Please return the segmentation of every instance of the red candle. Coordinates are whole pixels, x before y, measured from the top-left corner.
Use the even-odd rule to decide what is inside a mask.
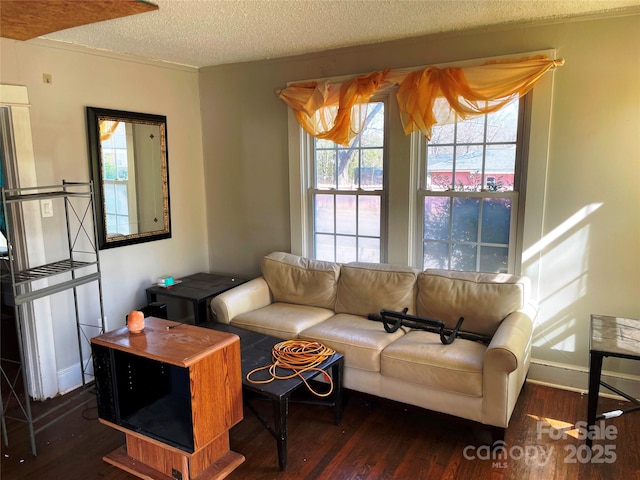
[[[131,334],[132,333],[141,333],[144,329],[144,316],[143,312],[139,311],[131,311],[128,316],[127,322],[127,326]]]

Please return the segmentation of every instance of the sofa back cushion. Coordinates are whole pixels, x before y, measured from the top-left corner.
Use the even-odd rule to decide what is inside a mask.
[[[415,312],[415,293],[417,272],[410,267],[397,265],[354,262],[342,266],[338,286],[336,305],[336,313],[346,313],[365,316],[371,313],[378,313],[382,309],[386,309],[399,311],[405,308],[409,308],[409,313]]]
[[[445,270],[428,269],[419,274],[417,282],[418,289],[416,303],[417,315],[444,321],[447,327],[453,328],[460,317],[465,317],[461,330],[489,336],[493,335],[504,318],[527,305],[530,288],[529,278],[515,275],[451,271]]]
[[[273,252],[262,259],[262,273],[276,302],[281,302],[319,307],[333,310],[335,306],[337,284],[340,273],[340,266],[334,263],[314,260],[282,252]]]

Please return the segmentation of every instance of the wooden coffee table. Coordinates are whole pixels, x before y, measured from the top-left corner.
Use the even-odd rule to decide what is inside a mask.
[[[297,377],[285,380],[277,380],[264,384],[258,384],[252,383],[246,379],[247,374],[256,368],[267,365],[272,364],[272,348],[284,340],[259,333],[217,322],[207,322],[204,327],[224,332],[233,333],[240,337],[242,380],[244,402],[276,440],[280,470],[286,469],[287,461],[287,446],[288,428],[287,421],[289,401],[293,393],[305,387],[304,381]],[[330,399],[318,398],[309,400],[308,403],[332,406],[334,410],[334,421],[336,425],[340,424],[342,412],[342,380],[344,361],[343,354],[336,353],[318,367],[324,372],[330,372],[333,382],[333,391]],[[249,394],[256,394],[272,401],[274,420],[274,429],[270,426],[268,422],[261,417],[248,400]],[[302,374],[303,378],[308,381],[323,372],[310,371]],[[260,379],[261,372],[266,379],[268,374],[264,371],[256,373],[255,379]]]
[[[194,322],[196,326],[207,321],[207,300],[248,281],[237,277],[232,277],[223,275],[206,273],[198,273],[177,279],[180,283],[175,284],[170,287],[163,287],[156,285],[150,287],[146,289],[146,295],[148,303],[156,302],[158,296],[175,298],[191,302],[193,306],[194,314]]]

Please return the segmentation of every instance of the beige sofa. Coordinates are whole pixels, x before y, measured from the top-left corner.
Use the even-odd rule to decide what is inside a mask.
[[[285,339],[299,338],[317,340],[345,355],[344,387],[467,419],[484,425],[498,439],[502,439],[529,368],[533,322],[537,312],[528,300],[530,286],[527,278],[504,274],[488,274],[439,270],[417,271],[406,266],[360,263],[340,264],[313,260],[281,252],[275,252],[262,259],[262,276],[215,297],[210,305],[218,321]],[[370,320],[366,317],[383,309],[399,311],[405,308],[409,314],[441,320],[449,327],[454,327],[459,317],[465,318],[461,330],[492,337],[489,345],[459,338],[449,345],[442,344],[437,333],[403,328],[393,333],[387,333],[382,323]]]

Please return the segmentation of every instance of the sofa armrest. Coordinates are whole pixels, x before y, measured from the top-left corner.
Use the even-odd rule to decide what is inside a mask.
[[[264,307],[272,303],[272,296],[268,286],[263,277],[258,277],[218,295],[211,300],[211,309],[218,322],[229,323],[238,315]]]
[[[530,360],[534,320],[537,314],[535,307],[529,305],[524,308],[507,316],[500,325],[494,335],[485,353],[483,369],[483,405],[482,418],[483,423],[500,427],[506,428],[528,371]]]
[[[512,313],[504,319],[494,334],[485,354],[484,365],[484,373],[497,372],[510,373],[519,368],[523,367],[528,355],[533,329],[533,320],[531,308],[517,311]]]

